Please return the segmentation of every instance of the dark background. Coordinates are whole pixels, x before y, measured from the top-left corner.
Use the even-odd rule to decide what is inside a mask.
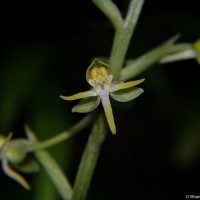
[[[68,95],[87,90],[89,88],[85,78],[85,71],[94,57],[101,56],[109,57],[114,33],[112,26],[102,13],[89,1],[60,1],[43,3],[39,1],[18,2],[5,1],[1,6],[0,18],[1,24],[0,53],[0,132],[6,136],[12,130],[15,137],[24,137],[23,123],[28,123],[37,134],[40,139],[44,140],[64,130],[77,122],[84,115],[71,113],[71,108],[77,102],[67,102],[60,99],[59,94]],[[109,135],[104,145],[92,182],[88,198],[93,200],[150,199],[158,200],[179,199],[186,199],[184,195],[200,195],[198,182],[200,175],[200,88],[199,78],[200,69],[195,60],[190,60],[161,65],[156,64],[141,74],[137,78],[145,77],[146,81],[141,86],[146,92],[134,101],[136,102],[123,105],[112,102],[117,129],[117,136]],[[150,0],[145,2],[144,7],[131,43],[127,57],[134,58],[146,52],[177,33],[183,34],[178,42],[194,42],[200,36],[200,18],[198,1],[166,1]],[[54,194],[50,181],[44,172],[33,175],[24,175],[34,188],[29,193],[1,172],[0,177],[0,187],[1,199],[50,199]],[[89,126],[84,132],[65,142],[49,149],[52,154],[65,171],[72,183],[90,128]],[[116,3],[124,15],[129,1],[116,1]]]

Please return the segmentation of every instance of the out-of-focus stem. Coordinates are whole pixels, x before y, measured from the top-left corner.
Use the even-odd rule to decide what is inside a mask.
[[[94,123],[91,134],[90,135],[85,149],[80,163],[75,182],[74,187],[74,191],[73,200],[84,200],[88,191],[89,186],[92,178],[97,161],[101,150],[101,147],[106,137],[105,121],[101,113]]]

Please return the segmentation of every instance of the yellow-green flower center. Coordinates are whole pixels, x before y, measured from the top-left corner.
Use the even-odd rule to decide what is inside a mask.
[[[100,94],[102,90],[104,90],[108,92],[109,92],[110,88],[110,84],[112,80],[112,75],[108,75],[108,73],[105,67],[94,67],[91,71],[91,78],[93,79],[88,82],[94,87],[94,88],[97,95],[99,95]]]

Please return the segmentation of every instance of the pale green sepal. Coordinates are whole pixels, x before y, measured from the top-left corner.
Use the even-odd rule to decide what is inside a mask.
[[[73,107],[72,112],[85,113],[91,112],[92,111],[96,109],[100,103],[100,97],[94,96],[96,97],[91,97],[85,98],[79,102],[76,106]]]
[[[133,88],[129,88],[113,92],[114,93],[110,93],[110,96],[115,100],[121,102],[127,102],[132,100],[136,98],[145,91],[141,88],[135,87],[131,87]]]
[[[143,79],[145,78],[133,81],[125,82],[124,84],[124,82],[114,85],[112,89],[110,89],[110,92],[114,92],[120,90],[132,87],[137,85],[143,82],[145,79]]]
[[[37,161],[32,158],[28,157],[22,162],[17,164],[13,164],[14,167],[18,170],[25,173],[31,173],[38,172],[40,170],[40,166],[39,166],[38,162],[35,162]]]
[[[95,96],[97,95],[92,91],[87,91],[85,92],[81,92],[71,96],[64,96],[60,95],[60,99],[61,98],[65,100],[72,101],[70,100],[75,100],[88,97]]]

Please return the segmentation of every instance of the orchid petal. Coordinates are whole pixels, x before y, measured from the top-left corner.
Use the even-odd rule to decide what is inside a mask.
[[[115,100],[121,102],[127,102],[132,100],[136,98],[145,91],[141,88],[137,87],[133,87],[131,88],[127,88],[122,90],[116,91],[112,93],[110,93],[110,96]]]
[[[124,82],[114,85],[113,88],[111,88],[110,92],[114,92],[118,90],[129,88],[137,85],[143,82],[145,79],[144,78],[142,79],[133,81],[125,82],[124,84]]]
[[[8,164],[8,162],[5,156],[4,157],[2,160],[2,166],[3,170],[7,176],[8,176],[16,181],[24,187],[25,189],[30,190],[31,188],[27,181],[19,174],[12,169]]]
[[[84,92],[81,92],[71,96],[62,96],[62,95],[59,97],[65,100],[72,101],[70,100],[75,100],[87,97],[96,96],[96,94],[92,91],[88,91]]]
[[[113,115],[111,104],[110,105],[109,93],[105,91],[103,91],[100,95],[102,103],[106,117],[106,118],[108,122],[108,124],[112,133],[115,134],[116,134],[116,128]]]
[[[76,106],[73,107],[72,112],[85,113],[91,112],[92,111],[96,109],[100,103],[100,97],[94,96],[96,97],[91,97],[85,98],[79,102]]]
[[[102,67],[106,69],[108,76],[111,75],[113,75],[112,68],[107,64],[97,59],[94,59],[91,64],[88,68],[86,72],[86,79],[90,85],[89,80],[93,79],[91,80],[93,80],[94,77],[92,77],[92,73],[91,73],[94,68],[98,69],[102,68]]]

